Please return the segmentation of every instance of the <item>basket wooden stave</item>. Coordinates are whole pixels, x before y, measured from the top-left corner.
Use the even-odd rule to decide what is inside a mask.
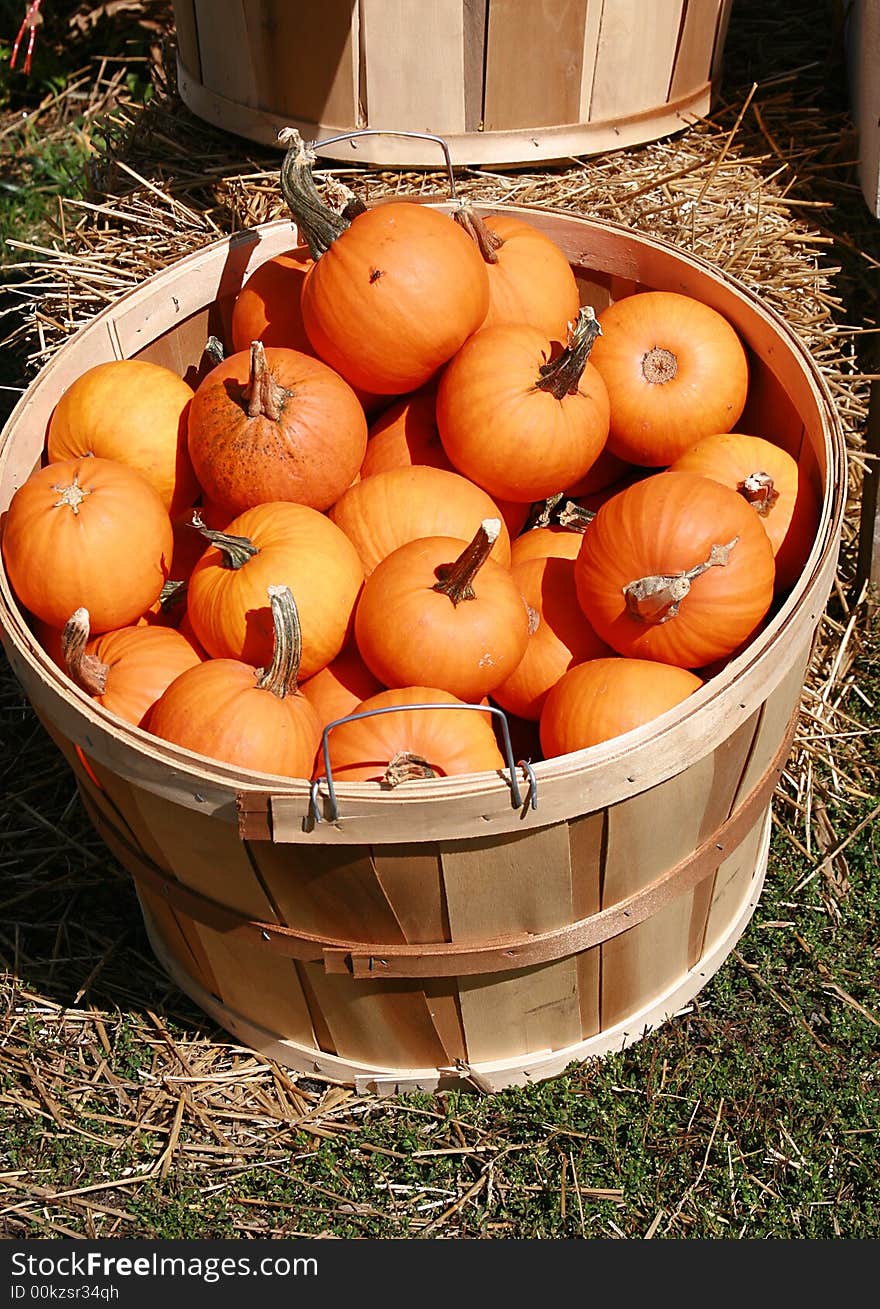
[[[135,880],[154,951],[180,986],[238,1038],[294,1067],[365,1089],[432,1088],[468,1080],[489,1090],[557,1073],[570,1061],[622,1047],[688,1003],[727,956],[754,910],[765,872],[771,795],[787,756],[815,631],[832,585],[842,517],[845,455],[838,422],[818,370],[782,322],[753,295],[699,261],[622,228],[546,211],[515,209],[558,241],[578,272],[583,300],[597,307],[639,287],[660,287],[697,295],[727,315],[749,345],[753,382],[750,411],[739,426],[780,441],[796,455],[822,495],[822,521],[802,578],[758,639],[681,707],[613,743],[536,765],[519,776],[519,806],[508,776],[489,774],[420,784],[417,798],[351,782],[335,787],[339,813],[333,818],[325,788],[316,802],[307,783],[245,775],[159,741],[97,709],[38,649],[5,582],[0,585],[0,627],[10,661],[41,720],[67,757],[96,828]],[[250,268],[293,244],[291,224],[279,221],[191,255],[124,298],[60,349],[10,418],[0,453],[0,508],[39,461],[47,417],[61,392],[88,364],[133,354],[167,363],[183,374],[197,366],[208,330],[224,336],[231,300]]]
[[[720,71],[732,0],[565,0],[557,0],[552,16],[529,0],[439,0],[417,9],[395,0],[174,0],[179,91],[186,106],[209,124],[272,146],[281,127],[295,126],[305,138],[328,138],[364,128],[379,135],[327,145],[324,153],[336,159],[390,166],[436,167],[438,154],[432,142],[396,138],[393,132],[417,130],[442,135],[456,164],[508,165],[568,158],[647,142],[674,133],[709,112]]]

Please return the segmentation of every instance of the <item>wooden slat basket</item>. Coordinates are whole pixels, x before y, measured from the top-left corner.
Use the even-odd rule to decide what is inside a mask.
[[[217,127],[265,144],[275,144],[279,127],[295,126],[305,138],[323,140],[364,127],[384,134],[406,128],[445,137],[454,164],[506,165],[555,160],[643,143],[674,133],[708,112],[721,70],[731,0],[556,0],[550,5],[527,0],[295,0],[174,0],[180,95],[191,111]],[[437,155],[430,142],[379,135],[321,147],[330,158],[399,166],[437,166]]]
[[[67,757],[94,825],[134,879],[153,948],[172,978],[238,1040],[298,1070],[376,1092],[469,1084],[491,1090],[555,1075],[571,1062],[625,1047],[690,1002],[728,955],[754,912],[766,870],[772,794],[789,753],[813,639],[834,580],[844,505],[845,449],[835,410],[816,366],[780,317],[748,290],[702,261],[621,227],[556,212],[509,206],[563,247],[580,281],[582,300],[597,308],[640,289],[668,289],[695,296],[725,314],[748,346],[753,382],[740,429],[769,437],[791,450],[821,495],[822,513],[815,545],[796,586],[748,648],[677,708],[615,741],[526,767],[512,755],[503,771],[419,782],[390,793],[371,782],[326,785],[240,772],[163,742],[107,713],[73,684],[38,646],[4,576],[0,578],[0,630],[9,659],[38,716]],[[92,364],[121,357],[150,358],[193,378],[209,332],[227,338],[230,306],[244,278],[259,264],[296,243],[290,221],[279,221],[224,239],[155,275],[105,311],[61,348],[28,390],[4,429],[0,451],[0,512],[40,460],[48,417],[67,385]]]

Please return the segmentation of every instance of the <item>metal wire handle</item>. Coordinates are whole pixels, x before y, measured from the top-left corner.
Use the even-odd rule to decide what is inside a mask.
[[[457,202],[457,194],[450,152],[446,140],[440,136],[433,133],[402,130],[364,128],[338,134],[320,141],[316,140],[305,143],[307,148],[316,152],[323,146],[335,144],[341,141],[363,136],[390,135],[432,141],[437,143],[441,148],[445,158],[449,184],[450,202]]]
[[[338,805],[329,754],[329,732],[336,726],[368,717],[395,712],[407,712],[411,710],[464,709],[490,713],[498,717],[501,724],[510,785],[512,807],[518,809],[524,805],[516,774],[516,767],[523,767],[529,780],[529,808],[537,810],[537,781],[530,761],[515,761],[506,714],[496,706],[446,702],[384,706],[354,713],[332,721],[325,726],[322,736],[322,747],[325,775],[313,780],[310,787],[310,810],[316,824],[323,822],[318,803],[321,783],[326,781],[331,810],[330,821],[335,822],[339,816]]]

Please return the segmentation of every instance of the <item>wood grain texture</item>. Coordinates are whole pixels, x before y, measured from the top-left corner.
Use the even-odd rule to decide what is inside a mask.
[[[249,0],[194,0],[202,78],[206,88],[248,107],[256,107],[259,103],[259,71],[256,60],[257,52],[250,38],[248,19]]]
[[[370,128],[418,131],[443,135],[465,131],[465,32],[462,0],[432,0],[432,4],[419,6],[417,17],[409,0],[360,0],[364,82],[361,92]],[[442,162],[439,147],[435,147],[437,164]]]
[[[714,49],[722,0],[685,0],[678,45],[675,55],[667,99],[674,99],[703,85],[711,79]]]
[[[670,72],[678,42],[683,0],[653,0],[649,5],[640,0],[605,0],[601,22],[591,104],[591,120],[601,120],[622,117],[645,106],[665,103],[668,96]]]
[[[490,0],[487,43],[484,123],[486,131],[578,123],[581,111],[581,80],[587,0]]]
[[[174,0],[173,5],[176,44],[181,61],[194,77],[200,80],[202,75],[195,15],[195,0]]]
[[[303,119],[315,128],[322,123],[356,126],[358,41],[357,36],[358,5],[352,0],[336,0],[291,4],[289,0],[245,0],[245,26],[257,77],[254,107],[286,117]],[[223,21],[218,13],[214,21]],[[316,129],[306,135],[318,135]]]

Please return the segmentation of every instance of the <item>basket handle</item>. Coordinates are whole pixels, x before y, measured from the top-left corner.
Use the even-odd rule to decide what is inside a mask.
[[[329,822],[336,822],[339,816],[339,811],[329,752],[329,734],[332,729],[346,723],[394,712],[408,712],[412,710],[463,709],[490,713],[500,721],[506,758],[512,808],[522,809],[523,800],[516,774],[517,767],[523,767],[529,782],[529,804],[532,809],[537,809],[537,781],[530,761],[520,760],[515,763],[508,722],[505,712],[496,706],[461,703],[424,703],[407,705],[382,706],[356,712],[330,722],[323,728],[321,748],[324,764],[325,774],[312,780],[310,791],[310,812],[313,822],[317,825],[325,821],[321,814],[319,802],[321,782],[326,782],[330,811]]]
[[[317,152],[323,146],[328,146],[342,141],[364,136],[386,135],[433,141],[439,145],[444,155],[449,184],[449,197],[451,202],[457,202],[457,194],[449,145],[444,138],[434,133],[406,130],[363,128],[342,133],[320,140],[316,140],[305,143],[309,150]]]

